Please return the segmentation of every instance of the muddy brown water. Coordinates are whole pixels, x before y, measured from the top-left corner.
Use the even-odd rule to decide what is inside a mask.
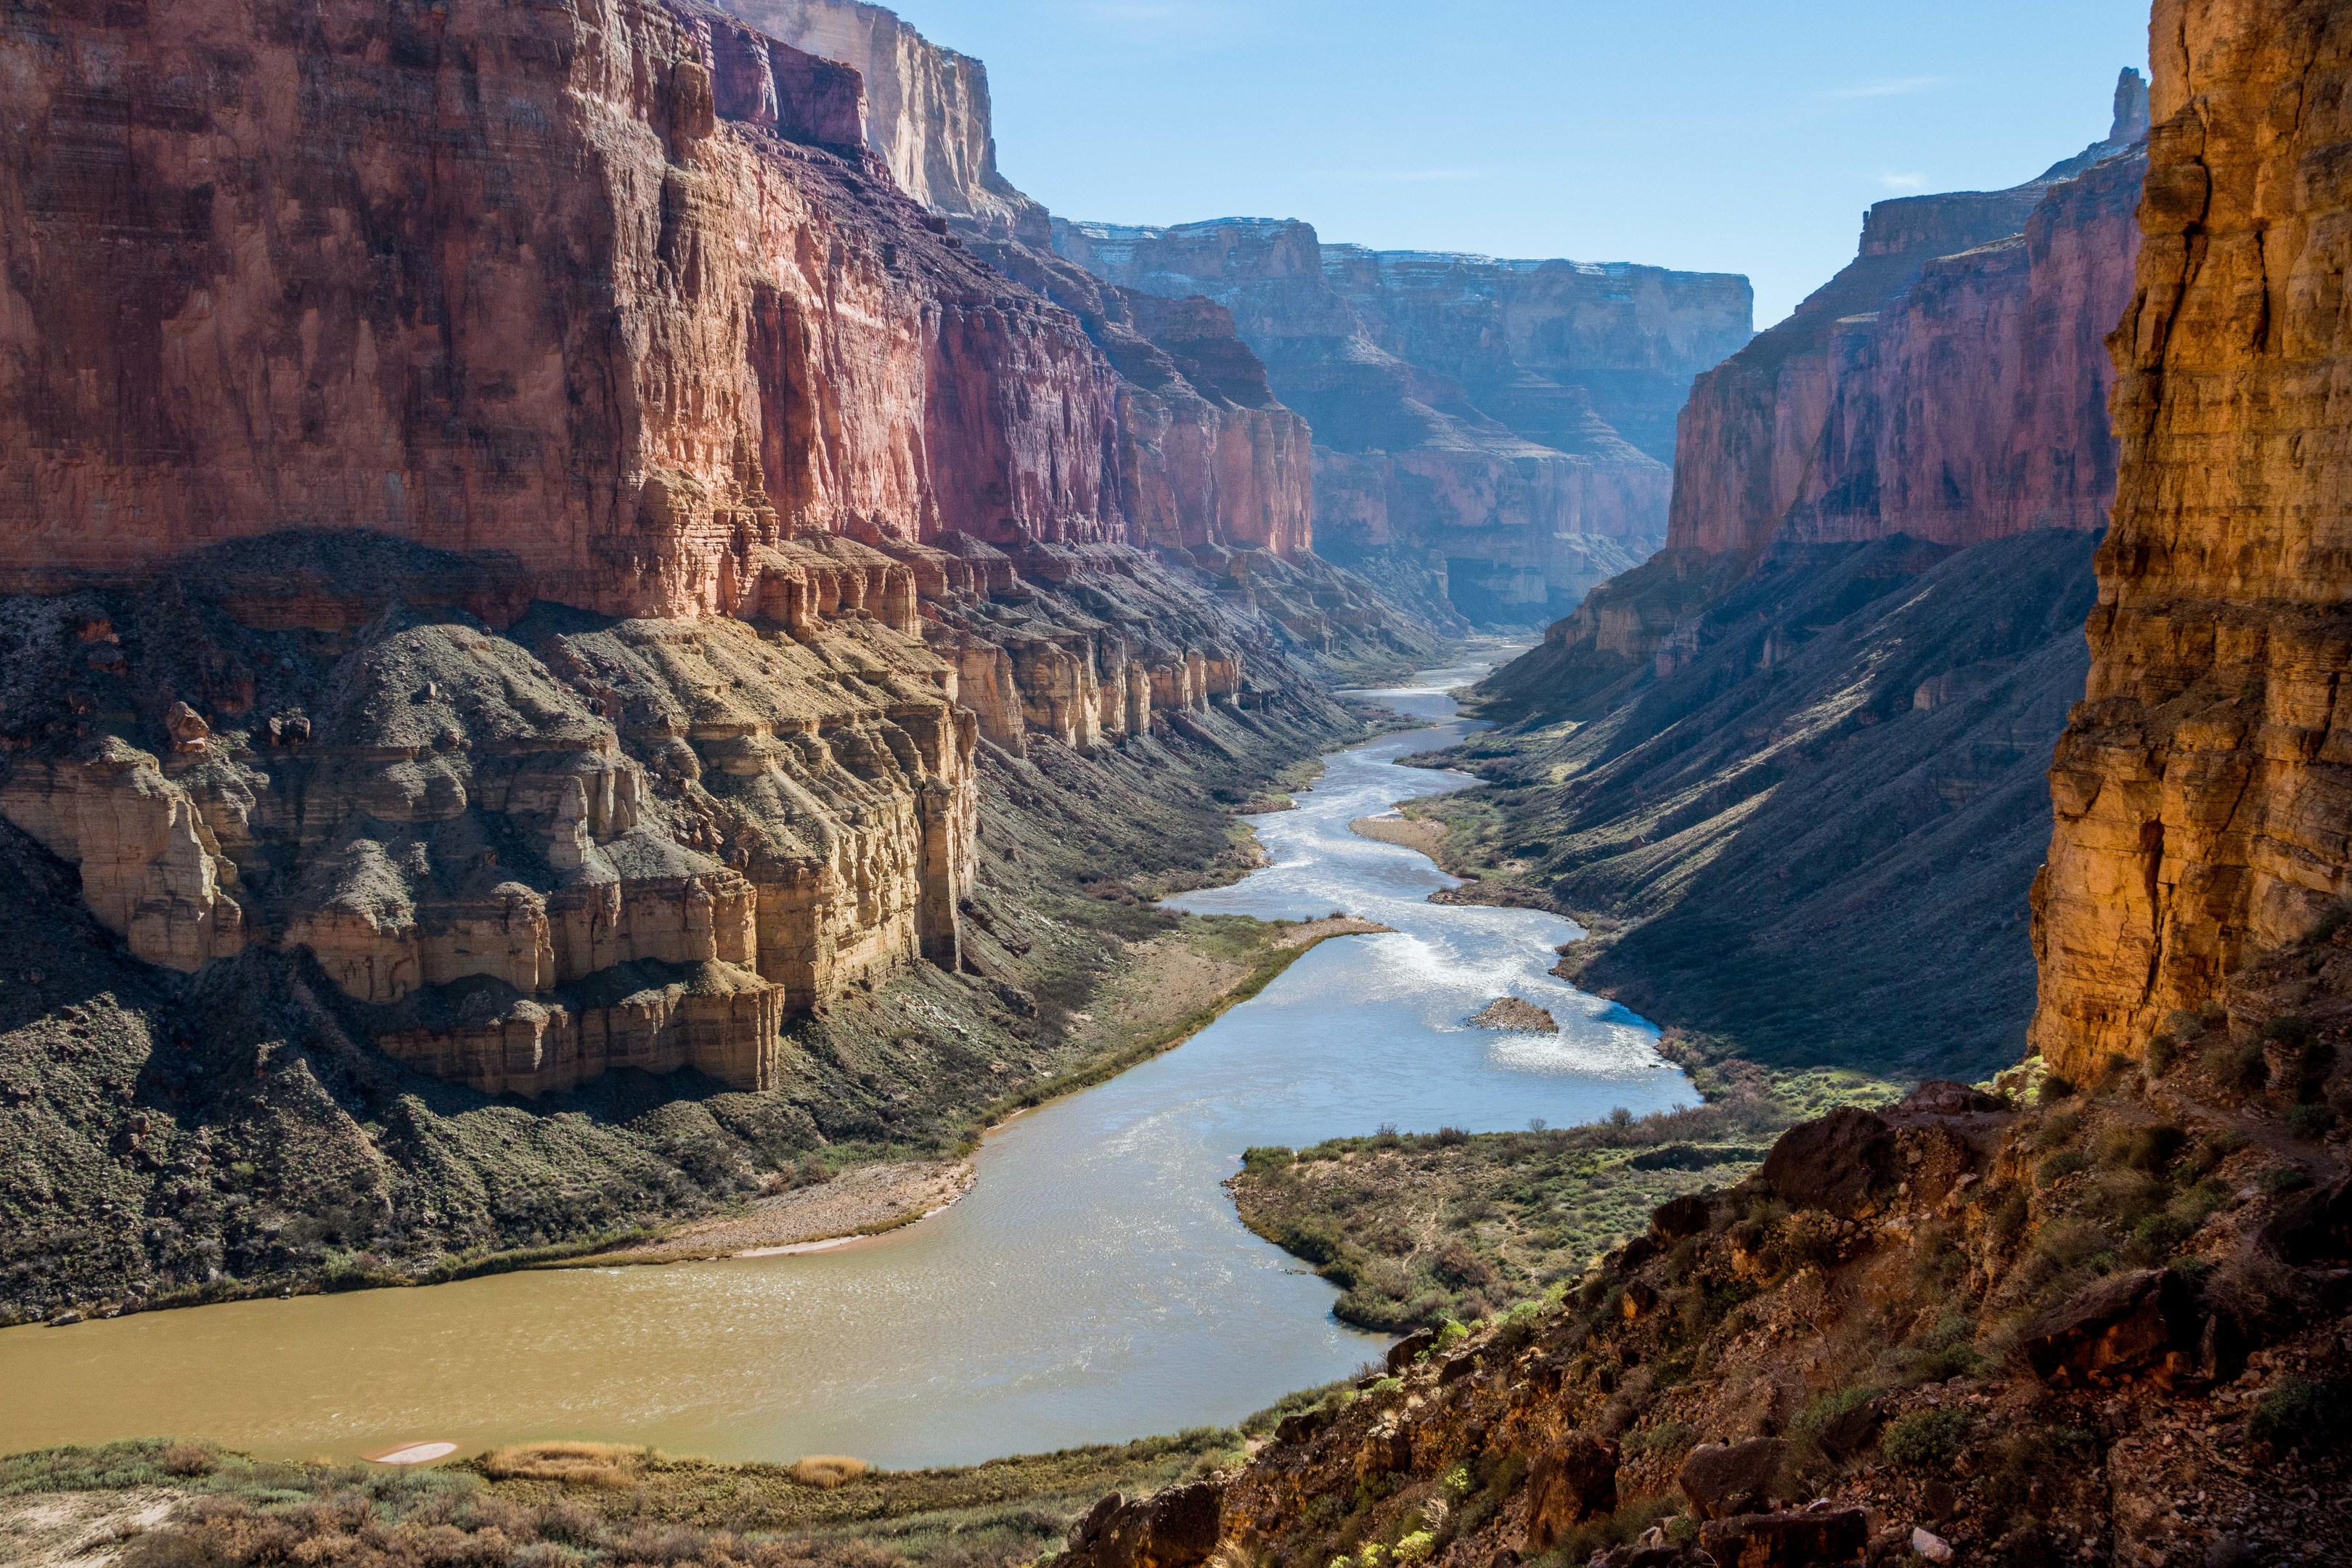
[[[1546,973],[1573,926],[1547,914],[1426,902],[1448,879],[1422,854],[1349,834],[1349,821],[1471,781],[1395,763],[1460,733],[1445,689],[1484,672],[1472,664],[1378,695],[1433,725],[1339,753],[1297,810],[1254,819],[1274,863],[1238,884],[1178,900],[1187,909],[1291,918],[1345,910],[1394,928],[1390,934],[1333,939],[1185,1046],[1099,1087],[1018,1118],[985,1141],[972,1194],[932,1220],[881,1237],[810,1255],[646,1268],[516,1273],[444,1286],[229,1304],[0,1333],[0,1452],[143,1435],[205,1437],[269,1456],[346,1458],[418,1440],[454,1440],[463,1450],[531,1439],[594,1438],[733,1459],[846,1452],[891,1467],[958,1463],[1237,1420],[1288,1391],[1347,1376],[1384,1345],[1331,1319],[1332,1289],[1241,1227],[1220,1184],[1250,1144],[1299,1144],[1393,1124],[1406,1131],[1577,1123],[1622,1105],[1640,1112],[1696,1098],[1657,1055],[1647,1024]],[[1498,995],[1522,995],[1561,1021],[1558,1037],[1493,1034],[1465,1020]]]

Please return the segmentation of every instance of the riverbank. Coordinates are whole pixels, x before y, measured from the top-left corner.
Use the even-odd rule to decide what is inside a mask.
[[[18,1568],[107,1568],[120,1561],[235,1568],[361,1559],[389,1568],[446,1568],[448,1563],[603,1560],[770,1568],[1017,1568],[1057,1546],[1072,1523],[1107,1492],[1152,1492],[1236,1463],[1278,1416],[1271,1410],[1242,1426],[936,1469],[897,1472],[824,1464],[720,1464],[623,1446],[561,1444],[499,1450],[423,1471],[319,1463],[258,1461],[212,1445],[145,1440],[0,1458],[0,1559]]]
[[[987,1131],[996,1131],[1008,1118],[1090,1087],[1185,1042],[1232,1007],[1255,994],[1320,942],[1338,936],[1381,933],[1390,929],[1370,921],[1335,916],[1311,921],[1264,922],[1234,917],[1185,919],[1171,933],[1136,943],[1087,1011],[1073,1015],[1071,1047],[1079,1064],[992,1107]],[[774,1256],[889,1233],[936,1216],[971,1192],[978,1173],[968,1158],[928,1161],[882,1161],[848,1167],[820,1184],[754,1200],[741,1211],[606,1249],[534,1265],[552,1268],[647,1265]]]

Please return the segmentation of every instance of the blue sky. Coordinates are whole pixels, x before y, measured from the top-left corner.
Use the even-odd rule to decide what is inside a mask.
[[[1156,224],[1238,215],[1304,217],[1332,241],[1743,271],[1757,283],[1759,325],[1771,323],[1850,258],[1864,208],[1895,194],[2015,184],[2105,133],[2116,69],[2146,64],[2147,0],[1806,1],[1773,0],[901,0],[892,7],[934,39],[987,60],[995,97],[1001,163],[1013,182],[1065,216]]]

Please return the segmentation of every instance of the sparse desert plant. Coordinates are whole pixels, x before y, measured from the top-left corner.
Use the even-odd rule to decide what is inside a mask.
[[[2205,1052],[2202,1062],[2205,1071],[2222,1088],[2247,1094],[2257,1093],[2266,1087],[2270,1079],[2270,1068],[2265,1050],[2258,1041],[2242,1045],[2225,1042]]]
[[[852,1457],[831,1455],[811,1455],[799,1459],[791,1468],[795,1481],[824,1489],[834,1489],[868,1473],[871,1468],[866,1462]]]
[[[2150,1038],[2145,1055],[2146,1068],[2152,1078],[2161,1078],[2170,1071],[2179,1058],[2179,1043],[2175,1036],[2168,1031],[2159,1031]]]
[[[2338,1119],[2333,1108],[2325,1104],[2307,1104],[2294,1107],[2288,1115],[2289,1131],[2298,1139],[2312,1141],[2325,1137]]]

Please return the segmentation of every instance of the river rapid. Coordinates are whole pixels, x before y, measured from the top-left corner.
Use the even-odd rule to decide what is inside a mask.
[[[1451,881],[1420,853],[1356,837],[1347,825],[1402,800],[1466,787],[1466,776],[1399,766],[1396,758],[1454,742],[1463,731],[1448,690],[1490,668],[1472,663],[1368,695],[1431,726],[1339,752],[1295,810],[1252,818],[1271,862],[1239,883],[1172,900],[1185,910],[1289,919],[1344,911],[1394,927],[1393,933],[1329,940],[1187,1044],[1108,1083],[1018,1118],[985,1140],[971,1195],[925,1224],[825,1252],[666,1267],[517,1273],[436,1287],[226,1304],[75,1325],[0,1331],[0,1452],[143,1435],[203,1437],[272,1457],[346,1456],[414,1440],[452,1440],[466,1449],[532,1439],[600,1438],[729,1459],[848,1452],[889,1468],[950,1464],[1234,1421],[1287,1392],[1349,1375],[1384,1344],[1330,1318],[1333,1289],[1241,1226],[1221,1184],[1250,1144],[1302,1144],[1379,1128],[1496,1130],[1589,1121],[1622,1104],[1638,1114],[1696,1098],[1656,1052],[1650,1026],[1546,973],[1576,927],[1545,913],[1426,902]],[[1506,994],[1530,999],[1560,1020],[1558,1037],[1503,1035],[1466,1026],[1466,1016]]]

